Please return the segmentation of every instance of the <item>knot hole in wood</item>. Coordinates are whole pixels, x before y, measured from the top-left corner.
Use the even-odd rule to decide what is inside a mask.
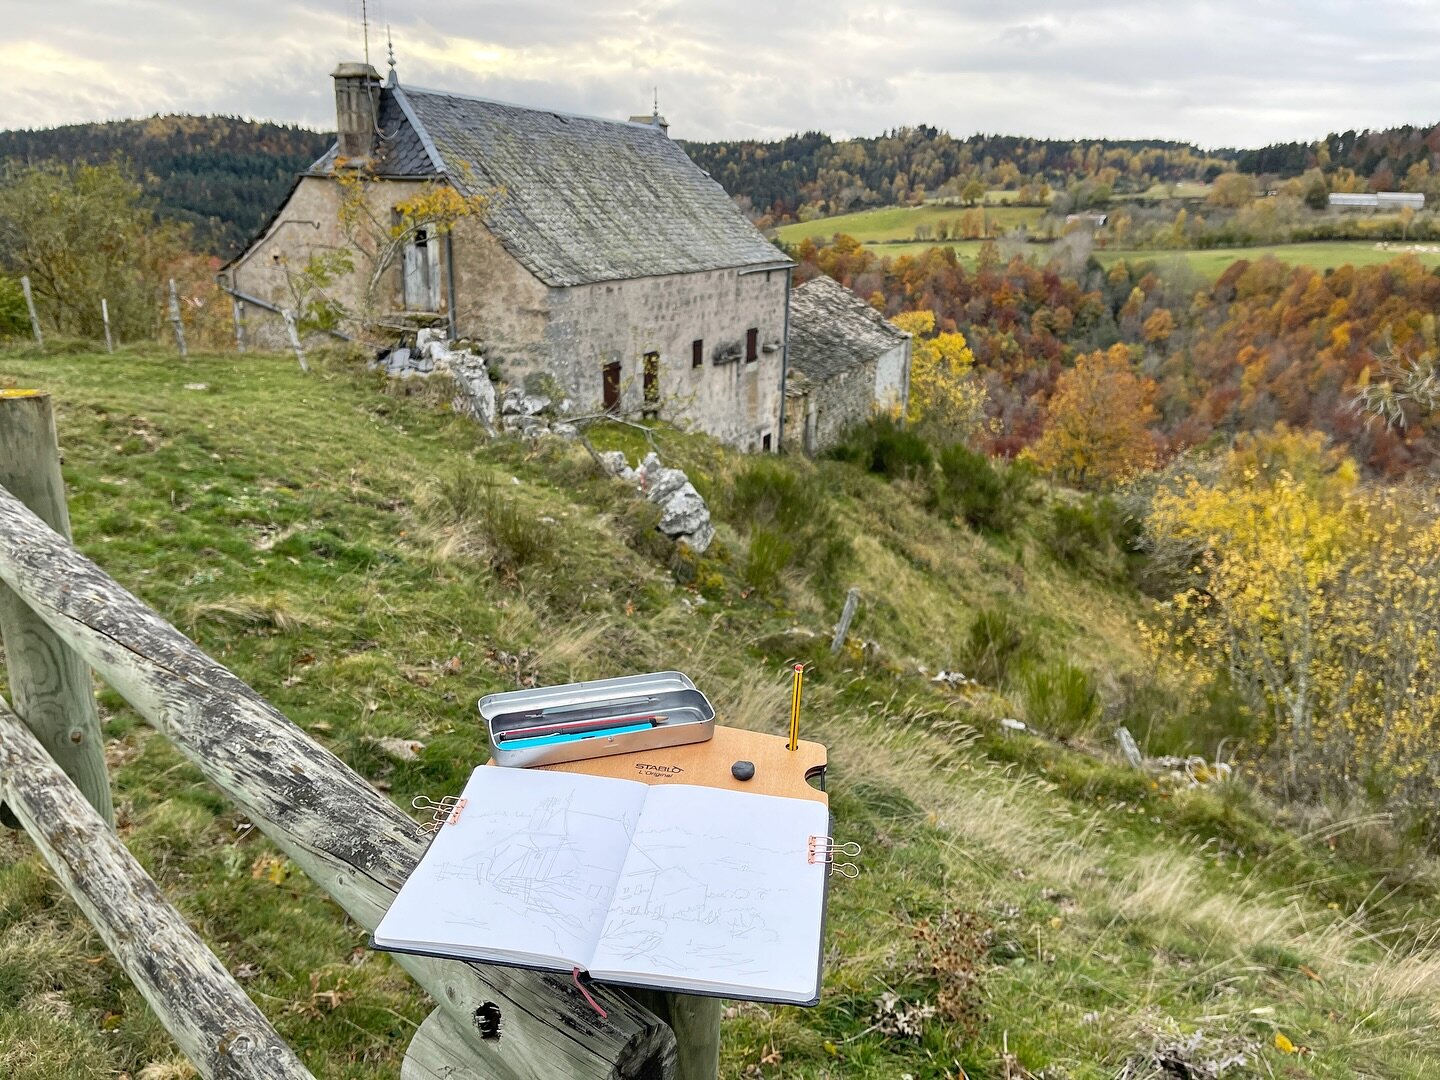
[[[473,1018],[477,1029],[482,1039],[498,1039],[500,1035],[501,1012],[498,1006],[492,1002],[486,1001],[474,1011]]]

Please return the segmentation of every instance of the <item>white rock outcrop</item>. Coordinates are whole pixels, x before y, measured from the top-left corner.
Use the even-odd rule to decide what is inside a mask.
[[[383,370],[391,378],[426,378],[438,375],[448,376],[455,384],[456,392],[451,404],[454,411],[478,421],[492,436],[496,432],[497,396],[483,357],[470,348],[451,348],[442,330],[426,328],[417,331],[415,348],[399,347],[370,365],[372,369]]]

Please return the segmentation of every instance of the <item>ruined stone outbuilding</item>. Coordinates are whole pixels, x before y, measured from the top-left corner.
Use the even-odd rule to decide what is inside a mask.
[[[791,295],[788,376],[786,384],[786,444],[813,455],[835,446],[848,429],[865,422],[878,412],[895,411],[902,415],[908,406],[912,336],[894,325],[854,293],[827,276],[820,276],[795,289]]]
[[[398,204],[437,183],[490,198],[484,217],[463,218],[446,236],[416,235],[382,281],[385,326],[441,326],[451,338],[472,340],[502,383],[519,385],[532,375],[547,374],[580,411],[614,410],[665,419],[709,433],[744,450],[779,449],[791,262],[742,215],[724,191],[689,159],[657,115],[639,120],[605,120],[401,85],[393,70],[387,83],[367,64],[341,64],[333,74],[339,133],[336,146],[298,178],[282,205],[245,251],[222,271],[222,284],[241,302],[248,335],[262,343],[283,344],[282,310],[294,310],[293,274],[313,255],[345,248],[339,176],[364,175],[364,198],[377,220],[389,220]],[[340,281],[331,292],[344,301],[359,296],[359,281]]]

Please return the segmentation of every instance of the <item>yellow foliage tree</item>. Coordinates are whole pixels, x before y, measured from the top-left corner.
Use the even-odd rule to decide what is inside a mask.
[[[1145,341],[1162,348],[1174,332],[1175,324],[1173,316],[1169,310],[1162,307],[1155,310],[1143,323],[1142,332]]]
[[[1127,347],[1120,343],[1109,350],[1080,356],[1074,368],[1061,374],[1047,408],[1046,423],[1041,437],[1027,454],[1037,465],[1058,477],[1079,486],[1109,485],[1154,462],[1157,447],[1148,427],[1157,419],[1153,404],[1156,389],[1153,380],[1138,376],[1132,371]]]
[[[1159,653],[1181,657],[1197,686],[1223,674],[1265,721],[1261,729],[1269,775],[1287,795],[1344,801],[1369,794],[1399,812],[1433,818],[1440,801],[1440,535],[1434,508],[1407,490],[1363,486],[1352,461],[1324,448],[1321,435],[1278,431],[1237,445],[1211,485],[1193,479],[1157,492],[1147,526],[1152,545],[1188,548],[1193,556],[1186,583],[1169,601],[1149,643]]]
[[[984,418],[985,389],[973,373],[974,356],[963,335],[957,332],[935,333],[935,316],[932,310],[904,312],[894,317],[892,323],[912,334],[910,390],[907,420],[921,427],[938,443],[963,443],[979,430]]]

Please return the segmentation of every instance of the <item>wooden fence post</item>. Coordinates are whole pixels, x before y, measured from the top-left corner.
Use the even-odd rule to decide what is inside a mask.
[[[52,757],[74,781],[102,818],[113,826],[114,817],[91,673],[84,662],[11,589],[0,583],[0,631],[6,655],[13,706]],[[50,396],[38,391],[0,391],[0,485],[68,541],[70,529]]]
[[[108,310],[108,300],[103,297],[101,302],[102,310],[102,314],[107,352],[113,354],[114,349]]]
[[[237,352],[243,354],[245,350],[244,315],[242,302],[237,298],[232,298],[232,311]]]
[[[425,836],[413,819],[283,717],[255,693],[53,532],[10,493],[0,488],[0,578],[160,732],[363,928],[373,929],[426,848]],[[601,1018],[565,976],[397,953],[393,959],[423,986],[462,1031],[475,1031],[480,1016],[498,1010],[502,1033],[500,1039],[473,1038],[469,1049],[483,1061],[485,1080],[544,1080],[591,1077],[601,1080],[667,1080],[674,1075],[675,1043],[670,1028],[614,987],[594,987],[608,1014]]]
[[[301,371],[308,373],[309,369],[301,342],[298,333],[295,315],[288,309],[282,309],[281,313],[286,327],[288,336],[297,358]]]
[[[172,324],[178,347],[182,359],[188,358],[188,353],[175,281],[172,277],[169,281],[169,319]]]
[[[676,1041],[676,1063],[675,1080],[717,1080],[719,1073],[720,1028],[722,1009],[722,999],[657,991],[630,989],[629,994],[642,1006],[648,1009],[670,1026]]]
[[[44,343],[43,336],[34,301],[30,280],[26,274],[20,278],[23,295],[26,303],[33,334],[38,345],[43,347]]]
[[[0,699],[0,791],[55,874],[180,1047],[203,1077],[251,1080],[313,1080],[312,1075],[104,821],[92,809],[18,717]]]
[[[831,655],[837,655],[843,646],[859,602],[860,592],[857,587],[851,587],[847,593],[842,613],[833,638],[831,648]]]

